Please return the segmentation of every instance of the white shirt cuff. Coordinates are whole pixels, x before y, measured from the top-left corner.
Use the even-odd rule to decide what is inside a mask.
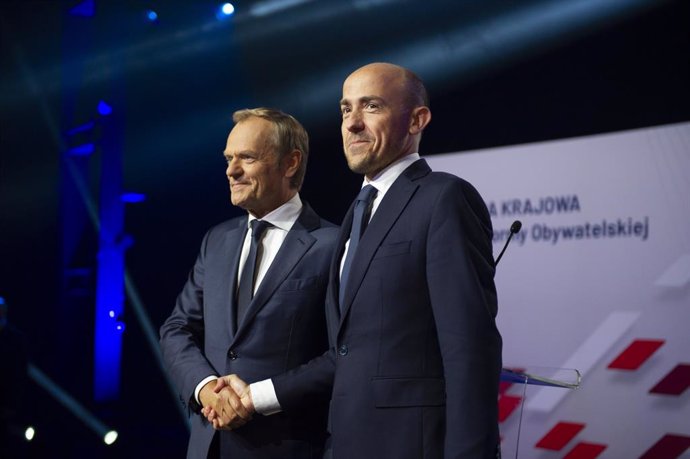
[[[269,379],[250,384],[250,388],[253,405],[256,412],[263,415],[271,415],[282,411],[276,395],[272,381]]]
[[[202,388],[209,382],[214,380],[218,378],[217,376],[213,375],[212,375],[205,378],[196,386],[194,394],[194,397],[197,403],[201,406],[202,406],[201,402],[199,398],[199,394]]]

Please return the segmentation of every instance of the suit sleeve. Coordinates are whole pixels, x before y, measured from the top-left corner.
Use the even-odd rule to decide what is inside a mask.
[[[448,183],[439,195],[433,208],[427,239],[427,275],[430,297],[443,361],[446,390],[446,422],[445,457],[495,457],[498,442],[497,421],[497,400],[501,361],[501,338],[495,324],[497,310],[491,238],[491,224],[487,209],[478,193],[466,182],[454,181]]]
[[[327,401],[331,396],[335,366],[335,352],[332,347],[323,354],[300,366],[272,378],[273,385],[282,410],[287,412],[295,410],[300,410],[307,406],[314,404],[315,400]]]
[[[204,355],[204,320],[203,301],[204,267],[205,255],[208,245],[209,233],[204,238],[199,255],[184,287],[177,299],[173,312],[160,329],[162,356],[174,383],[178,389],[181,401],[186,404],[194,411],[201,409],[194,399],[194,391],[199,382],[206,377],[217,373]]]
[[[331,346],[324,353],[299,366],[270,378],[282,411],[286,412],[297,411],[303,411],[305,406],[311,406],[316,402],[327,402],[331,398],[335,368],[335,349]],[[339,232],[337,227],[330,225],[326,240],[329,247],[327,260],[332,262],[333,253]],[[326,303],[327,328],[329,336],[329,343],[333,343],[334,339],[331,335],[331,325],[338,322],[334,317],[329,317],[330,309]]]

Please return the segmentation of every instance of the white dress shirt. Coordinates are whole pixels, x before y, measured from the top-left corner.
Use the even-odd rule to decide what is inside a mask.
[[[403,157],[385,168],[370,181],[365,177],[363,181],[362,188],[367,185],[372,185],[378,190],[377,194],[373,202],[369,219],[371,220],[385,195],[398,177],[414,162],[421,158],[417,152]],[[281,411],[280,405],[277,399],[274,387],[271,380],[267,379],[250,385],[251,394],[256,412],[265,415],[273,414]],[[349,240],[347,240],[340,264],[340,273],[342,274],[343,265],[349,246]]]
[[[268,227],[261,241],[261,255],[257,263],[257,272],[254,287],[254,293],[256,292],[282,245],[289,231],[297,220],[302,210],[303,205],[297,192],[292,198],[282,205],[265,215],[261,220],[267,221],[273,225]],[[248,230],[243,243],[237,274],[236,284],[239,288],[240,277],[250,251],[251,237],[250,224],[256,217],[249,213],[247,223]],[[209,375],[196,386],[194,395],[197,403],[201,404],[199,398],[200,389],[210,381],[217,379],[217,375]],[[263,393],[273,392],[273,399],[277,399],[271,383],[270,388],[266,388]]]

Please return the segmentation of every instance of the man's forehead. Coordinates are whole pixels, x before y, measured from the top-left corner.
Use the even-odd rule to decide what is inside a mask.
[[[277,134],[270,123],[266,124],[254,124],[247,121],[243,121],[236,124],[228,136],[224,153],[236,154],[245,151],[254,151],[259,152],[264,150],[271,151],[276,148],[277,138]]]
[[[346,105],[354,103],[361,103],[373,101],[382,101],[385,99],[381,96],[372,94],[370,95],[366,95],[349,98],[344,95],[340,101],[340,105]]]
[[[365,71],[360,70],[349,76],[344,82],[342,90],[342,101],[348,101],[368,99],[388,99],[395,98],[399,93],[404,92],[404,79],[394,72],[388,71],[381,72]]]

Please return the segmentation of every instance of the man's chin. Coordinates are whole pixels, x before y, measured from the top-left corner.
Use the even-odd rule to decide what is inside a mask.
[[[365,174],[370,167],[369,161],[367,161],[367,157],[362,154],[354,155],[346,157],[348,165],[351,171],[360,174]]]
[[[352,172],[359,174],[365,175],[370,172],[374,168],[370,161],[357,161],[359,162],[352,161],[348,161],[348,166]]]
[[[242,208],[244,208],[244,204],[246,203],[246,199],[242,197],[232,196],[232,194],[230,200],[232,204],[233,205]]]

